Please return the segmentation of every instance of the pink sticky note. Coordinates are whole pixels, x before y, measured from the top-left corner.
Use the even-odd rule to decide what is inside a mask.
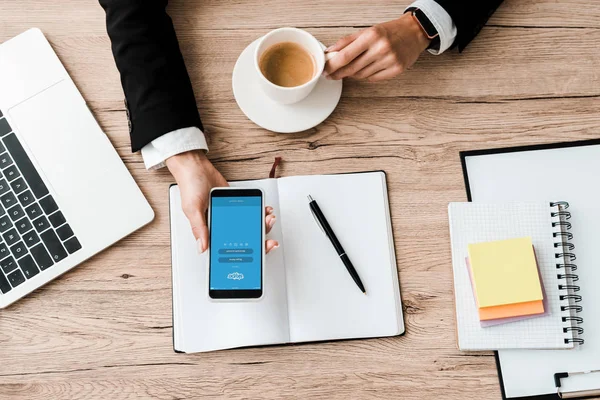
[[[502,318],[492,320],[480,321],[480,325],[484,328],[503,324],[515,322],[527,319],[541,317],[549,314],[549,307],[547,297],[545,291],[544,286],[541,275],[539,275],[543,299],[544,312],[539,314],[514,317]],[[466,263],[465,264],[467,268],[473,293],[474,299],[476,306],[478,306],[476,298],[475,288],[474,287],[469,258],[467,256],[465,259]],[[538,268],[538,275],[539,273],[539,266]]]

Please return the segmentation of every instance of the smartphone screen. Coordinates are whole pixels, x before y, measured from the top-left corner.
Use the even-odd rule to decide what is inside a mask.
[[[210,254],[209,277],[209,297],[216,299],[245,298],[260,298],[262,294],[263,271],[262,269],[264,216],[262,192],[257,189],[216,189],[211,192],[210,223]]]

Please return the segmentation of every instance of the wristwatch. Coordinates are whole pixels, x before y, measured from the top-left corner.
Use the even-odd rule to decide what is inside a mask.
[[[432,49],[436,50],[440,48],[440,41],[439,34],[435,27],[428,18],[423,11],[418,8],[414,7],[409,7],[405,12],[410,12],[412,16],[417,22],[427,37],[427,38],[431,40],[430,44],[427,49]]]

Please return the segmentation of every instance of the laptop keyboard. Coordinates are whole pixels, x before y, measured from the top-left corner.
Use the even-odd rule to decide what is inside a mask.
[[[0,292],[6,293],[82,248],[72,229],[32,163],[2,112],[0,112]]]

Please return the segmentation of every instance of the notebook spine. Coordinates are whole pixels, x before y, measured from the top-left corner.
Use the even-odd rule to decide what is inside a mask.
[[[576,303],[582,302],[582,296],[575,293],[580,292],[580,287],[574,283],[579,280],[578,275],[573,272],[577,271],[577,265],[573,263],[576,259],[575,251],[575,245],[571,242],[573,235],[570,231],[573,225],[569,221],[571,218],[571,213],[566,211],[569,207],[569,203],[562,201],[550,203],[552,221],[552,226],[555,230],[553,234],[554,241],[557,275],[558,280],[562,282],[558,285],[562,316],[562,320],[565,324],[562,332],[568,335],[564,340],[565,344],[575,343],[580,345],[584,343],[584,339],[581,336],[585,330],[580,326],[583,322],[583,318],[575,315],[583,310],[582,306]]]

